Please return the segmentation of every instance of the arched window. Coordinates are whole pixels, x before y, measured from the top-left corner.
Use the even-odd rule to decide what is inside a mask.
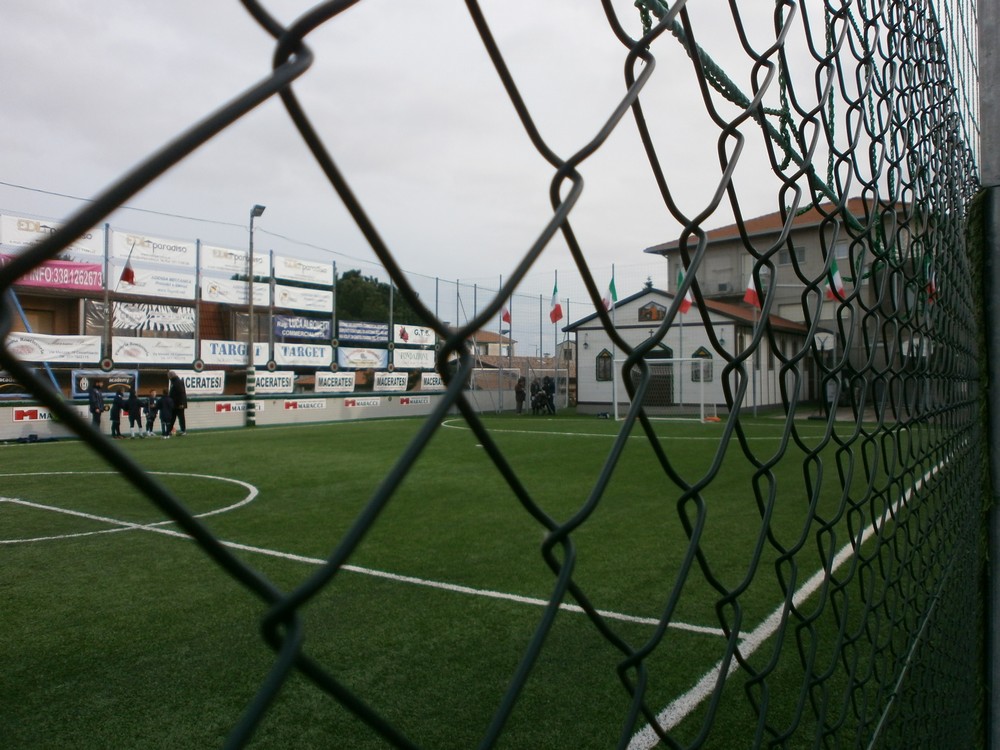
[[[595,356],[595,377],[597,381],[612,381],[613,377],[614,365],[611,353],[606,348]]]
[[[704,347],[699,347],[692,355],[693,358],[705,359],[710,361],[703,364],[698,362],[692,363],[691,378],[692,382],[713,382],[713,364],[711,360],[713,359],[711,352]]]

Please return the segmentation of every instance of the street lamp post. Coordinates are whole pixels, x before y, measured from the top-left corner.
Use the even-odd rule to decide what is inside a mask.
[[[265,206],[255,203],[250,213],[248,259],[248,347],[247,354],[246,393],[247,402],[246,411],[246,427],[256,427],[255,388],[256,375],[255,370],[255,329],[254,296],[254,221],[264,213]]]

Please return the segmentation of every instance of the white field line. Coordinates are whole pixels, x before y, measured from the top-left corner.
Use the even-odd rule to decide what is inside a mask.
[[[724,661],[720,660],[712,669],[705,673],[691,689],[673,701],[657,715],[657,722],[664,731],[668,731],[676,726],[712,694],[716,686],[722,684],[739,669],[739,663],[731,660],[728,670],[724,668]],[[742,656],[747,659],[777,631],[784,617],[786,609],[784,603],[778,607],[759,625],[741,640],[738,647]],[[889,516],[895,516],[899,509],[906,506],[914,492],[918,491],[929,478],[941,470],[947,464],[947,458],[930,469],[888,509],[884,510],[879,520],[866,527],[862,534],[859,546],[863,545],[886,523]],[[817,591],[827,578],[827,571],[820,569],[793,594],[793,602],[796,608]],[[659,737],[648,724],[633,736],[628,746],[629,750],[649,750],[659,743]],[[836,571],[854,555],[853,544],[848,543],[837,552],[831,564],[830,574]]]
[[[190,539],[188,534],[164,527],[175,522],[165,521],[148,524],[133,523],[112,518],[35,503],[15,498],[0,497],[0,503],[4,502],[85,519],[110,525],[114,528],[97,531],[34,538],[30,539],[0,540],[0,544],[8,544],[47,541],[134,530],[157,533],[177,538]],[[462,594],[543,607],[548,605],[548,601],[544,599],[519,595],[402,575],[354,565],[343,565],[342,569],[351,572],[398,582]],[[224,540],[219,543],[231,549],[318,566],[326,564],[326,559],[303,556]],[[659,625],[659,619],[635,616],[606,610],[597,610],[605,619],[655,626]],[[695,633],[720,637],[724,636],[722,629],[679,622],[669,624],[672,628]],[[204,514],[199,517],[231,510],[250,502],[257,494],[256,488],[252,488],[252,495],[236,504]],[[581,606],[562,602],[560,609],[567,612],[584,613]]]

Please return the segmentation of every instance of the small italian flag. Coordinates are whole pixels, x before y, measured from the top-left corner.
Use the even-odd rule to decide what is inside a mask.
[[[937,301],[939,294],[938,287],[936,281],[936,272],[932,267],[931,259],[929,256],[925,258],[924,268],[925,282],[925,287],[928,303],[933,303]]]
[[[679,308],[680,314],[686,314],[690,309],[693,303],[693,298],[689,289],[685,294]],[[683,269],[678,269],[677,286],[678,290],[680,289],[683,283],[684,277]]]
[[[610,310],[618,300],[618,297],[616,289],[614,276],[613,274],[607,290],[602,300],[605,310]]]
[[[762,307],[760,298],[757,291],[752,273],[751,274],[746,289],[743,301],[750,304],[759,309]]]
[[[554,285],[551,301],[550,316],[550,321],[554,324],[561,320],[563,316],[562,308],[558,296],[557,281]]]
[[[843,300],[845,297],[845,289],[842,277],[837,264],[836,258],[833,258],[828,280],[828,286],[826,294],[827,299],[833,300],[838,299]]]

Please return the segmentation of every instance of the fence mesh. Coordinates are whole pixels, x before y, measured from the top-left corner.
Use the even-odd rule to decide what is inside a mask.
[[[468,12],[533,148],[551,167],[551,216],[513,262],[501,292],[469,315],[426,307],[343,175],[292,87],[324,51],[311,49],[309,35],[354,3],[322,2],[286,29],[254,1],[243,4],[275,41],[273,73],[158,150],[63,224],[60,230],[0,270],[1,292],[193,152],[267,99],[280,98],[292,123],[397,288],[444,340],[440,359],[460,358],[446,392],[359,519],[319,572],[293,593],[281,591],[233,555],[163,486],[88,424],[5,346],[0,363],[68,425],[184,529],[219,566],[271,607],[262,631],[276,655],[271,671],[230,736],[231,747],[246,745],[281,686],[297,673],[339,702],[393,746],[411,747],[411,740],[338,681],[335,669],[308,656],[299,609],[349,562],[367,523],[373,524],[446,414],[457,409],[547,536],[540,553],[552,570],[551,602],[480,743],[497,745],[563,601],[581,605],[597,631],[621,652],[620,675],[628,706],[621,717],[620,747],[702,747],[720,726],[739,726],[743,744],[755,747],[974,747],[981,731],[981,633],[978,581],[981,565],[983,438],[978,412],[982,395],[977,360],[981,328],[967,229],[977,187],[976,3],[915,1],[748,4],[637,2],[638,9],[603,2],[609,32],[622,44],[623,93],[602,126],[573,153],[559,153],[537,128],[480,3],[468,0]],[[550,519],[518,480],[462,389],[476,364],[463,342],[496,320],[502,306],[558,234],[569,248],[601,324],[631,373],[679,322],[684,292],[703,310],[710,293],[711,228],[729,222],[763,310],[743,348],[714,335],[711,316],[702,315],[728,405],[711,466],[700,477],[683,479],[635,397],[596,488],[568,523]],[[685,272],[680,292],[646,341],[636,346],[621,336],[600,301],[605,285],[595,279],[573,229],[586,163],[614,135],[637,136],[666,213],[682,227],[669,244]],[[644,435],[663,465],[665,503],[675,505],[689,541],[683,564],[655,595],[667,602],[653,637],[630,643],[595,609],[572,575],[574,536],[599,506],[625,440]],[[684,707],[648,701],[649,654],[677,647],[666,635],[685,583],[697,577],[713,585],[724,639],[715,669],[693,693],[702,708],[692,720]],[[724,457],[734,455],[753,468],[752,496],[762,520],[756,555],[736,584],[717,572],[713,552],[700,538]],[[645,97],[666,96],[682,84],[697,92],[702,138],[714,141],[719,165],[709,200],[691,211],[679,200],[692,176],[672,173],[669,163],[685,144],[674,123],[646,119]],[[744,429],[751,357],[765,345],[777,354],[782,386],[776,417],[785,435],[778,450],[761,454]],[[771,321],[779,295],[779,279],[795,285],[804,338],[799,346],[780,348]],[[826,431],[819,441],[802,436],[798,419],[818,413],[805,394],[802,375],[810,368],[842,394],[820,420]],[[780,231],[764,241],[744,214],[744,195],[769,190]],[[782,603],[763,624],[749,624],[742,611],[748,587],[768,583]],[[789,234],[796,218],[811,208],[817,215],[818,251],[800,260]],[[768,526],[776,505],[796,504],[806,509],[799,535],[789,540]],[[724,28],[743,62],[727,71],[701,42]],[[776,468],[791,463],[801,467],[802,489],[778,488]],[[768,164],[750,169],[741,156],[751,142],[763,142]],[[15,314],[4,292],[0,332],[10,332]],[[837,338],[832,358],[816,339],[823,331]],[[817,501],[832,485],[840,498],[833,509]],[[626,388],[643,389],[644,377],[627,377]],[[765,549],[777,557],[773,567],[761,564]],[[779,686],[795,698],[773,701]]]

